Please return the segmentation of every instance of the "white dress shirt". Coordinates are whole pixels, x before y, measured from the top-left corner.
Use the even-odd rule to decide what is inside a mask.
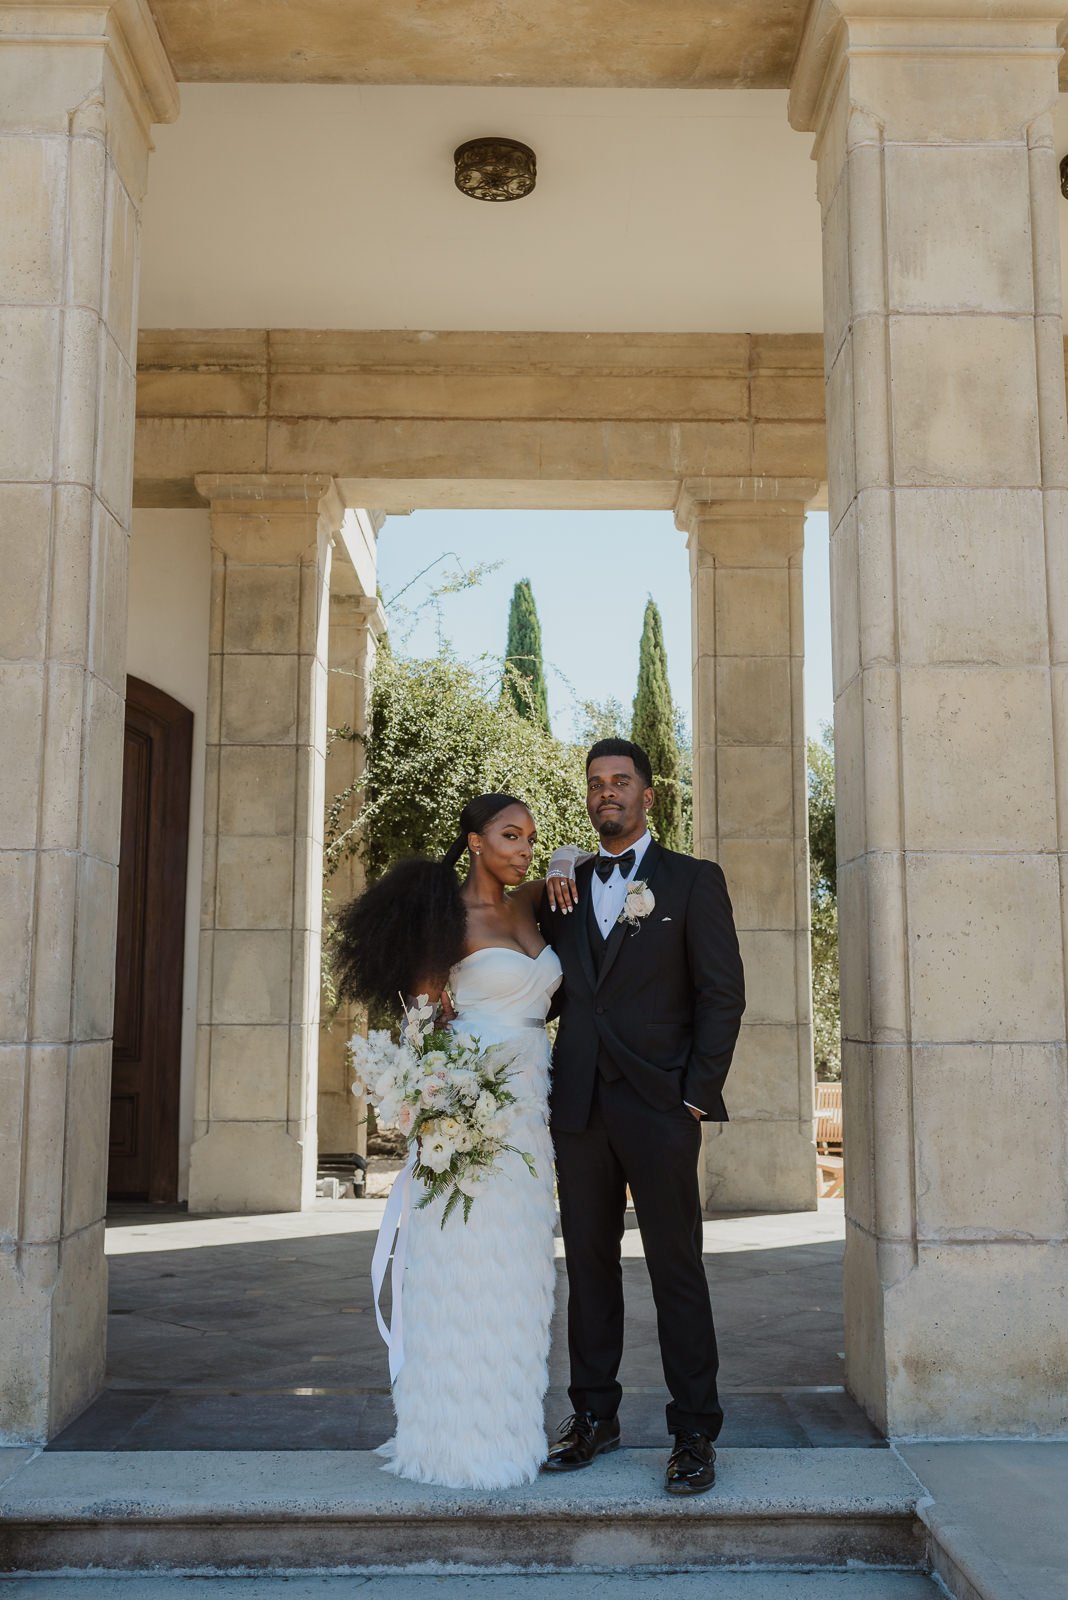
[[[626,900],[627,886],[639,875],[642,859],[651,840],[651,834],[647,831],[629,848],[633,848],[635,855],[634,863],[626,878],[618,868],[606,882],[594,872],[591,882],[592,901],[594,916],[603,938],[608,938],[617,922]],[[610,858],[622,852],[609,851],[602,842],[599,851],[600,856]]]
[[[638,877],[644,855],[651,840],[651,834],[647,830],[633,845],[635,856],[633,867],[625,878],[618,868],[608,880],[603,882],[595,871],[591,881],[592,904],[594,916],[603,938],[607,939],[616,923],[625,903],[628,884]],[[608,850],[602,842],[599,849],[599,856],[608,857],[624,853]],[[688,1102],[683,1102],[689,1109],[697,1111],[701,1109]]]

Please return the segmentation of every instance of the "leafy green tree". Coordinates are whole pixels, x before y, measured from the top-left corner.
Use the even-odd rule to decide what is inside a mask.
[[[657,838],[667,849],[683,849],[682,807],[680,788],[680,759],[676,733],[675,713],[671,698],[661,616],[651,597],[646,604],[640,645],[638,684],[634,701],[631,738],[647,752],[653,769],[655,804],[651,819]]]
[[[629,738],[626,712],[622,703],[615,697],[609,697],[602,702],[590,700],[581,702],[578,710],[580,738],[587,747],[603,738]]]
[[[540,626],[531,584],[526,578],[515,584],[510,607],[503,690],[505,698],[509,699],[519,714],[549,733],[550,728]]]
[[[416,852],[440,855],[455,840],[458,816],[467,800],[481,792],[512,792],[529,804],[539,832],[532,873],[541,874],[555,845],[588,840],[590,828],[585,806],[584,749],[557,741],[541,726],[522,715],[510,697],[494,695],[495,663],[467,664],[446,653],[428,660],[408,660],[384,651],[376,662],[362,791],[364,803],[354,822],[351,791],[335,797],[328,817],[327,858],[357,850],[371,879],[398,858]]]
[[[826,724],[819,740],[810,739],[807,744],[808,786],[808,822],[811,884],[811,929],[814,1051],[817,1077],[822,1081],[835,1081],[841,1078],[840,1013],[836,859],[833,732]]]

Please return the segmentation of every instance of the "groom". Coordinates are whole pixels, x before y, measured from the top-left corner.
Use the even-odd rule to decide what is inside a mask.
[[[664,1374],[671,1395],[666,1422],[676,1441],[667,1466],[666,1489],[673,1494],[700,1494],[715,1482],[713,1443],[724,1420],[716,1384],[719,1357],[702,1258],[702,1217],[698,1183],[702,1120],[727,1121],[722,1092],[745,1006],[743,972],[725,879],[718,865],[664,849],[649,836],[646,817],[654,801],[650,761],[639,745],[608,738],[593,745],[587,757],[587,810],[600,839],[600,854],[577,868],[578,905],[572,914],[546,906],[542,929],[564,967],[550,1104],[569,1286],[568,1330],[573,1413],[550,1450],[544,1470],[558,1472],[582,1469],[620,1444],[618,1370],[623,1349],[624,1311],[620,1254],[628,1185],[634,1202],[654,1297]]]

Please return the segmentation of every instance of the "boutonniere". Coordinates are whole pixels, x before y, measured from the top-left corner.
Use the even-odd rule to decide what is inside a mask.
[[[618,923],[630,925],[634,931],[638,931],[639,923],[650,914],[655,906],[655,898],[644,880],[635,879],[627,885],[626,897],[623,908],[617,919]]]

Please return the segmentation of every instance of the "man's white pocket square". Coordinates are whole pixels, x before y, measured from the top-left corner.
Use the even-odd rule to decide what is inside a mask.
[[[672,917],[663,917],[661,922],[668,922],[672,921]]]

